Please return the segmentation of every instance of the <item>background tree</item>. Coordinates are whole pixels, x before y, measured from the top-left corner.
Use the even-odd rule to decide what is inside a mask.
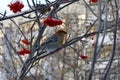
[[[57,0],[53,1],[45,0],[46,4],[42,4],[34,0],[33,0],[31,5],[29,0],[27,1],[29,8],[27,11],[22,11],[25,5],[20,0],[16,0],[11,2],[8,6],[15,15],[8,16],[6,10],[4,13],[0,13],[0,21],[2,22],[0,28],[3,36],[1,40],[2,44],[2,51],[3,61],[1,62],[3,75],[5,77],[4,80],[13,80],[11,79],[20,80],[41,80],[45,79],[52,80],[67,80],[71,78],[75,80],[91,80],[100,79],[104,80],[115,79],[113,80],[119,79],[119,42],[119,17],[120,17],[119,13],[119,9],[120,1],[116,0],[112,1],[112,0],[105,1],[101,0],[80,0],[82,1],[74,0]],[[47,52],[46,50],[41,47],[41,44],[57,31],[61,29],[64,30],[68,33],[64,38],[65,40],[63,45],[58,49],[51,52]],[[11,23],[6,27],[5,28],[6,23]]]

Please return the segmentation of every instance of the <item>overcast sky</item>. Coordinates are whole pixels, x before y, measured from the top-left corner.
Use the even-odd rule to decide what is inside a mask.
[[[13,14],[15,14],[10,11],[8,6],[6,5],[10,4],[10,3],[12,0],[0,0],[0,13],[4,13],[5,9],[7,11],[7,15]],[[28,8],[27,4],[27,0],[21,0],[25,6],[22,10],[26,10]],[[46,1],[44,0],[37,0],[38,2],[41,1],[41,3],[44,3]],[[33,0],[28,0],[31,1]],[[14,1],[16,0],[13,0]]]

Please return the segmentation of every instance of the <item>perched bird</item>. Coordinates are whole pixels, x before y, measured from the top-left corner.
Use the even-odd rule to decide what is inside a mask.
[[[58,30],[55,34],[48,38],[45,42],[41,44],[41,48],[46,50],[47,52],[51,52],[57,49],[62,46],[65,42],[65,34],[66,36],[67,32],[63,30]]]

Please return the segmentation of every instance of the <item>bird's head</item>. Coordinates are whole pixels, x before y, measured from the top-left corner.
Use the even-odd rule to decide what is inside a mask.
[[[55,33],[58,35],[63,36],[67,34],[67,32],[63,30],[59,30]]]

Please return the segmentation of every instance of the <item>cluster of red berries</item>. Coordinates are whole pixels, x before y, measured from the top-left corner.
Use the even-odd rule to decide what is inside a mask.
[[[99,1],[97,0],[91,0],[88,2],[92,3],[90,2],[94,3],[97,3]]]
[[[46,26],[55,27],[53,26],[61,25],[63,22],[62,21],[57,19],[53,19],[52,17],[48,17],[44,19],[43,24]]]
[[[18,54],[21,55],[30,54],[30,50],[23,48],[19,51],[18,50]]]
[[[89,57],[85,55],[80,55],[81,59],[85,60]]]
[[[22,48],[19,52],[18,50],[18,54],[21,55],[30,54],[30,50],[26,49],[27,48]],[[27,41],[29,40],[24,39],[20,41],[22,42],[22,43],[26,45],[27,45],[31,44]]]
[[[20,41],[22,42],[22,43],[26,45],[27,45],[31,44],[27,41],[29,40],[24,39]]]
[[[16,2],[9,4],[8,7],[9,7],[12,12],[13,10],[13,13],[21,12],[21,10],[24,6],[20,1],[16,1]]]

